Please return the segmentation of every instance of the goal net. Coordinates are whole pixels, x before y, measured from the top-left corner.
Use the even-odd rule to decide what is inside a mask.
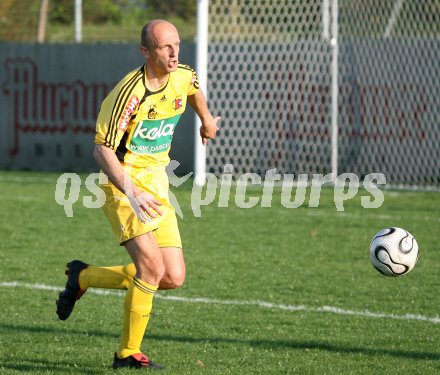
[[[263,175],[268,169],[277,168],[277,172],[300,174],[355,172],[360,178],[372,172],[384,173],[388,184],[400,186],[440,187],[440,63],[440,10],[437,0],[421,0],[417,1],[347,0],[297,1],[289,0],[210,0],[209,6],[208,83],[209,105],[213,114],[223,116],[218,137],[207,149],[207,172],[222,174],[225,164],[233,164],[235,174],[254,172]]]

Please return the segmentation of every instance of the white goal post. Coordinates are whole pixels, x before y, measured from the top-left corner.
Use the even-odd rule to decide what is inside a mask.
[[[197,0],[197,13],[196,58],[196,69],[199,79],[200,87],[208,99],[207,85],[208,75],[208,40],[209,0]],[[194,142],[195,146],[194,169],[194,180],[197,186],[202,186],[205,184],[206,164],[206,146],[203,146],[201,142],[199,130],[201,123],[200,119],[196,115],[194,132],[195,136]]]

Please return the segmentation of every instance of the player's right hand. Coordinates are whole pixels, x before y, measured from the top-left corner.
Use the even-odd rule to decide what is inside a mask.
[[[162,210],[158,207],[164,204],[158,200],[152,195],[146,192],[144,192],[136,196],[128,196],[131,206],[134,212],[140,221],[144,223],[151,221],[159,215],[162,216],[163,214]]]
[[[200,135],[202,139],[202,145],[206,145],[209,139],[214,139],[216,136],[217,131],[219,130],[218,126],[218,122],[221,120],[221,116],[214,117],[210,116],[209,120],[202,121],[202,125],[199,130],[200,131]]]

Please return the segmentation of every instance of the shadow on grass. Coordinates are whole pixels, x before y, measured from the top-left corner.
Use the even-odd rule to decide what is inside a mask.
[[[346,346],[336,343],[326,342],[315,340],[304,341],[294,340],[277,340],[245,338],[205,337],[200,337],[148,334],[149,340],[166,341],[181,343],[207,344],[246,345],[255,348],[259,348],[305,350],[316,350],[325,351],[330,353],[359,354],[370,356],[386,356],[417,360],[423,360],[440,361],[440,353],[415,351],[396,350],[384,348],[369,348],[357,346]],[[32,372],[37,370],[58,371],[66,371],[71,373],[94,374],[98,374],[107,372],[103,370],[91,369],[81,365],[75,365],[73,358],[71,363],[67,362],[58,362],[54,363],[33,358],[30,351],[28,359],[24,353],[21,357],[21,363],[12,362],[4,357],[0,367],[6,369],[10,369],[25,372]],[[117,340],[120,334],[97,330],[79,330],[73,327],[65,328],[56,328],[52,327],[17,325],[0,323],[0,332],[3,334],[10,332],[58,335],[74,336],[85,336],[84,340],[90,340],[92,336],[101,337],[107,337]]]
[[[85,366],[81,364],[73,364],[72,362],[60,361],[52,362],[45,360],[33,358],[26,358],[21,355],[20,362],[8,360],[3,360],[0,365],[0,369],[13,370],[20,372],[25,372],[32,373],[40,371],[43,372],[57,373],[80,374],[94,375],[99,374],[105,374],[110,372],[111,368],[100,370],[90,368],[90,366]]]
[[[51,327],[34,325],[30,326],[0,323],[0,333],[5,334],[9,331],[15,331],[31,333],[45,333],[53,335],[56,334],[61,336],[89,336],[104,337],[119,338],[121,334],[98,330],[92,330],[78,329],[73,326],[56,328],[52,326]],[[59,322],[60,326],[65,323]]]
[[[333,353],[356,354],[360,354],[370,356],[389,356],[409,359],[424,360],[440,361],[440,353],[396,350],[381,348],[367,348],[352,346],[344,346],[336,344],[314,341],[277,340],[255,339],[216,338],[199,338],[180,336],[156,335],[150,334],[148,339],[154,339],[160,341],[170,341],[190,343],[201,343],[205,344],[210,343],[242,344],[251,346],[255,348],[282,349],[309,350],[319,350]]]

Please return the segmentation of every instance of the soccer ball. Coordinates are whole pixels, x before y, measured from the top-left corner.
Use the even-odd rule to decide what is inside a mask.
[[[418,244],[415,238],[408,232],[402,228],[394,227],[381,230],[377,233],[372,240],[370,246],[370,259],[374,268],[385,276],[401,276],[406,274],[414,268],[418,258]]]

